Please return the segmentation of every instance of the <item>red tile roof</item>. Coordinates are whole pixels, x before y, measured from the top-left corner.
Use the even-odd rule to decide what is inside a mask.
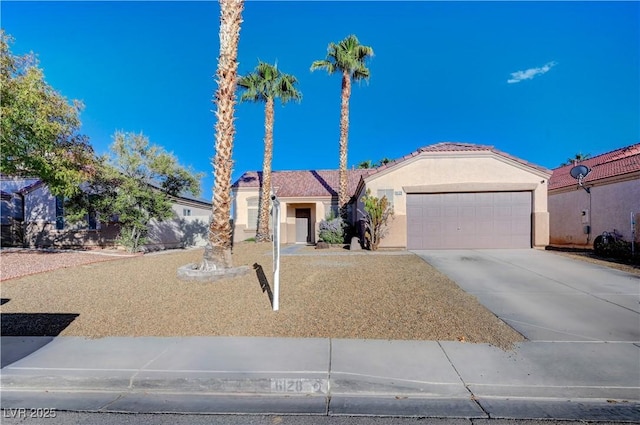
[[[635,172],[640,172],[640,143],[638,143],[590,158],[579,162],[580,165],[584,165],[592,170],[583,180],[584,184],[607,178],[624,175]],[[549,181],[549,190],[577,185],[577,180],[570,176],[570,171],[575,165],[571,164],[554,169],[552,176]]]
[[[272,171],[272,187],[277,190],[278,197],[303,197],[326,196],[337,196],[339,181],[339,170],[301,170],[299,171]],[[458,152],[462,151],[485,152],[492,152],[538,170],[551,174],[551,170],[533,164],[500,151],[491,146],[454,142],[445,142],[423,147],[407,155],[376,168],[370,169],[354,169],[348,170],[348,192],[354,195],[361,178],[365,178],[425,152]],[[245,172],[233,185],[232,188],[259,188],[262,173],[257,171]]]
[[[376,172],[386,169],[411,158],[419,155],[424,152],[491,152],[509,159],[513,160],[522,164],[536,169],[545,173],[551,174],[551,170],[545,168],[505,153],[496,149],[492,146],[458,142],[443,142],[423,147],[422,147],[415,151],[396,160],[390,162],[374,170]]]
[[[339,184],[339,170],[302,170],[298,171],[272,171],[272,186],[278,197],[306,197],[337,196]],[[262,172],[251,171],[245,173],[233,184],[233,188],[259,188]],[[357,169],[353,170],[347,170],[348,176],[348,193],[353,194],[360,180],[361,176],[370,174],[374,170],[368,169]]]

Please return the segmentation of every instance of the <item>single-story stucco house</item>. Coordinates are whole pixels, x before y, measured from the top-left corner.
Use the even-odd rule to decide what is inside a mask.
[[[353,225],[362,219],[363,204],[360,200],[368,188],[374,196],[387,196],[394,208],[394,216],[387,235],[379,247],[415,249],[497,248],[543,248],[549,243],[549,215],[547,209],[547,185],[551,171],[500,151],[490,146],[446,142],[424,147],[378,168],[349,170],[350,213]],[[318,225],[332,210],[337,211],[338,170],[276,171],[272,173],[272,186],[281,203],[281,240],[285,243],[313,243],[317,241]],[[239,241],[255,236],[258,200],[261,172],[246,172],[234,184],[234,240]]]
[[[634,237],[632,225],[635,221],[635,241],[640,243],[639,223],[640,219],[640,143],[638,143],[586,159],[575,164],[555,168],[549,182],[550,244],[557,247],[592,248],[594,239],[604,231],[611,232],[615,230],[627,241],[631,242]],[[583,187],[579,186],[578,181],[569,174],[575,165],[585,165],[590,171],[582,180]]]
[[[102,217],[87,217],[86,222],[70,226],[64,219],[63,200],[51,194],[46,184],[37,178],[23,178],[2,175],[0,179],[0,189],[2,193],[0,218],[2,227],[2,245],[33,247],[105,247],[114,246],[119,230],[118,222]],[[212,203],[187,197],[172,197],[174,218],[160,222],[152,221],[149,226],[148,241],[144,248],[148,250],[154,250],[188,246],[203,246],[206,242],[210,217],[212,209]]]

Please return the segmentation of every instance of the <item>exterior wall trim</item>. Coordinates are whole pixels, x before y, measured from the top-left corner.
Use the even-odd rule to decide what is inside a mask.
[[[425,193],[442,193],[465,192],[499,192],[522,191],[533,191],[537,188],[538,184],[534,183],[453,183],[451,184],[421,185],[417,186],[403,186],[403,190],[408,194]]]

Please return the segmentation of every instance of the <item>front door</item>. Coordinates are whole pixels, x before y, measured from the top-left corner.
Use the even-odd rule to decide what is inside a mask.
[[[310,208],[301,208],[295,210],[296,222],[296,243],[310,243],[310,226],[311,212]]]

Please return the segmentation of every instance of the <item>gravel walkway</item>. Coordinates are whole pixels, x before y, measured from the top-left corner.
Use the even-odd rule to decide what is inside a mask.
[[[272,312],[269,296],[273,281],[271,271],[272,258],[270,244],[243,243],[236,246],[234,254],[235,265],[253,265],[256,273],[211,284],[181,282],[176,277],[177,267],[202,260],[202,250],[178,251],[157,255],[146,255],[59,269],[2,282],[2,335],[41,335],[56,334],[92,337],[121,336],[246,336],[313,337],[419,340],[453,340],[493,344],[505,348],[524,339],[445,276],[411,253],[346,255],[342,252],[315,255],[309,250],[302,255],[283,256],[281,260],[280,311]],[[269,286],[265,292],[260,285],[266,282]]]

